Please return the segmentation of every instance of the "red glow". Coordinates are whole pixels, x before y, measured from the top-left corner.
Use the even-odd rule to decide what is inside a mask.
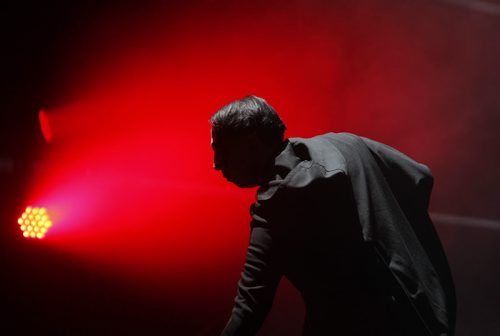
[[[47,142],[47,143],[51,143],[53,140],[53,135],[50,124],[48,115],[47,114],[44,110],[40,110],[38,115],[41,131],[44,138]]]
[[[65,97],[72,97],[43,113],[50,136],[58,139],[44,160],[44,171],[39,173],[29,201],[48,205],[56,224],[44,242],[111,268],[115,267],[134,278],[143,277],[160,283],[174,279],[195,279],[197,275],[216,276],[215,268],[225,269],[232,262],[238,270],[244,254],[248,230],[248,207],[253,199],[253,190],[240,190],[228,184],[213,170],[208,119],[220,106],[249,94],[261,95],[278,110],[290,130],[289,136],[308,136],[330,131],[354,131],[369,136],[384,125],[398,122],[407,115],[380,118],[380,112],[403,101],[389,85],[374,81],[382,76],[368,76],[370,69],[347,69],[348,51],[358,48],[357,40],[341,34],[342,18],[303,3],[306,12],[276,5],[261,12],[249,5],[246,9],[226,7],[210,2],[210,7],[180,9],[173,18],[160,9],[143,17],[106,17],[90,26],[86,45],[75,44],[63,57],[67,64],[59,71],[69,74]],[[394,33],[382,36],[385,44],[397,41],[398,36]],[[356,86],[365,96],[356,96],[349,90]],[[118,39],[111,33],[117,31],[128,38]],[[387,31],[398,31],[386,24]]]
[[[293,27],[295,21],[283,14],[277,22],[276,17],[262,18],[262,27],[242,24],[231,30],[226,30],[223,24],[189,12],[190,20],[177,20],[168,24],[177,34],[174,39],[167,39],[163,30],[144,37],[142,46],[120,55],[112,49],[113,63],[92,63],[93,71],[81,75],[80,80],[87,86],[73,88],[78,94],[73,101],[47,112],[54,137],[60,140],[46,157],[45,170],[33,190],[31,201],[42,202],[51,208],[56,224],[45,241],[67,251],[134,275],[163,282],[168,279],[193,279],[201,274],[215,276],[214,269],[224,269],[232,260],[239,269],[247,238],[249,217],[248,207],[253,197],[253,190],[240,190],[228,184],[213,170],[208,119],[223,104],[248,94],[262,95],[282,113],[286,122],[289,118],[286,112],[291,106],[305,111],[310,98],[300,87],[321,77],[322,82],[331,82],[338,66],[336,59],[337,47],[332,43],[326,45],[317,43],[326,37],[319,31],[297,31],[296,39],[290,39],[287,31],[280,30],[282,25]],[[191,21],[211,29],[191,30],[187,26]],[[241,17],[249,23],[254,19]],[[295,117],[302,121],[305,115]],[[301,100],[292,99],[300,94]]]

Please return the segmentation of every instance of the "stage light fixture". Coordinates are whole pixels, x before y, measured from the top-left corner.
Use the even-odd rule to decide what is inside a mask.
[[[40,110],[38,116],[41,131],[43,136],[47,143],[51,143],[52,142],[54,137],[47,112],[43,110]]]
[[[20,226],[23,236],[27,238],[36,238],[40,239],[43,238],[52,225],[52,222],[46,209],[42,207],[34,207],[28,206],[23,213],[19,218],[17,222]]]

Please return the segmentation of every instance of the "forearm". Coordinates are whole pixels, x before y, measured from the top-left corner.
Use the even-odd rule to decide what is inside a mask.
[[[236,335],[240,336],[255,335],[264,321],[268,313],[271,308],[275,292],[281,278],[281,273],[278,266],[272,244],[271,234],[267,228],[259,227],[255,227],[252,231],[245,264],[238,285],[238,289],[231,317],[221,335],[226,336]]]

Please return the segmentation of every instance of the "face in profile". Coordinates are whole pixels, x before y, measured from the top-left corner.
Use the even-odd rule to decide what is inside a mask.
[[[242,188],[248,188],[255,187],[263,183],[266,175],[266,170],[268,162],[266,153],[268,151],[262,142],[252,135],[243,135],[240,136],[222,139],[212,136],[212,147],[214,154],[214,169],[222,172],[225,179]]]

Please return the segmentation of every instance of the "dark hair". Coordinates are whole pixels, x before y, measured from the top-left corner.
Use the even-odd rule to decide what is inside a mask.
[[[211,117],[210,122],[212,126],[212,136],[217,137],[230,138],[235,136],[254,133],[266,142],[274,143],[278,143],[283,141],[286,126],[280,118],[272,106],[271,106],[262,98],[255,96],[248,96],[242,99],[234,101],[229,104],[224,106]]]

